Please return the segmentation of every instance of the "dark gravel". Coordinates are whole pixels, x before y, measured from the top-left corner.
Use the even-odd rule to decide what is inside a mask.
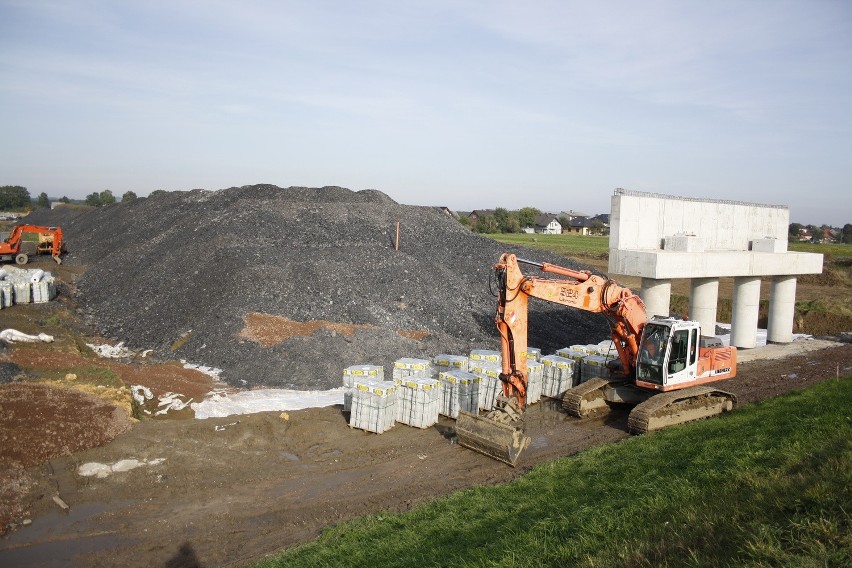
[[[30,222],[62,225],[70,251],[66,262],[85,264],[86,270],[77,283],[78,303],[99,333],[137,348],[153,348],[160,357],[178,357],[224,369],[223,378],[232,385],[326,388],[340,385],[340,371],[348,365],[370,363],[388,365],[401,356],[427,357],[440,353],[466,353],[472,348],[497,348],[498,340],[493,321],[495,305],[488,283],[492,265],[508,247],[472,233],[434,208],[400,205],[381,192],[370,190],[355,192],[339,187],[310,188],[258,185],[212,191],[173,192],[89,211],[67,210],[34,212]],[[533,301],[530,344],[549,352],[569,344],[596,342],[609,336],[603,316]],[[320,320],[373,325],[349,337],[323,328],[310,337],[295,337],[268,348],[239,337],[246,314],[253,312],[280,315],[296,321]],[[584,269],[573,261],[536,251],[517,249],[525,257]],[[425,330],[429,335],[421,341],[404,338],[396,330]],[[401,226],[400,251],[393,251],[397,220]],[[176,341],[189,331],[188,340],[174,350]]]

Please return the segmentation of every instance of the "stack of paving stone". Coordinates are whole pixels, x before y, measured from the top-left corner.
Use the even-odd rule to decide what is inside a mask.
[[[394,362],[394,367],[392,372],[392,376],[394,380],[409,378],[428,378],[432,375],[430,360],[404,357],[399,359]]]
[[[33,303],[45,303],[55,298],[57,293],[54,275],[39,269],[32,270],[9,267],[0,268],[0,308],[8,307],[14,304]]]
[[[579,384],[575,371],[579,365],[575,360],[557,355],[542,356],[543,372],[542,395],[552,398],[561,398],[567,390]]]
[[[358,379],[354,381],[354,386],[349,426],[376,433],[381,433],[393,427],[396,419],[397,393],[397,387],[392,381],[375,381]]]
[[[582,383],[594,377],[607,378],[610,376],[610,370],[607,363],[614,358],[610,355],[591,354],[582,358],[580,365],[581,367],[580,375]]]
[[[473,374],[465,371],[444,371],[439,374],[439,379],[441,383],[441,407],[440,414],[456,419],[461,410],[477,414],[479,407],[479,391],[481,382],[480,378]]]
[[[528,345],[526,353],[528,360],[540,361],[542,354],[541,349],[534,347],[529,347]]]
[[[351,410],[355,380],[384,381],[384,370],[382,366],[370,365],[354,365],[343,370],[344,402],[344,406],[343,410],[347,412]]]
[[[427,428],[437,423],[442,403],[442,386],[440,380],[431,378],[409,378],[405,379],[398,379],[397,390],[397,406],[396,421],[419,428]]]
[[[498,364],[502,364],[502,356],[500,351],[476,349],[471,351],[469,357],[470,365],[480,362],[485,361]]]
[[[490,360],[480,359],[470,361],[469,370],[474,375],[480,380],[478,405],[480,409],[489,410],[494,409],[497,395],[502,393],[502,385],[499,376],[502,371],[502,364]]]
[[[540,362],[528,359],[527,364],[527,404],[533,404],[540,401],[543,391],[543,376],[544,364]]]
[[[598,353],[602,355],[610,355],[617,356],[617,350],[614,341],[610,339],[604,340],[598,343]]]
[[[464,371],[468,370],[469,362],[469,358],[465,356],[461,356],[445,354],[439,354],[432,358],[432,372],[436,374],[446,371],[453,371],[460,370]]]
[[[588,346],[579,344],[563,348],[556,351],[557,356],[572,360],[576,362],[574,369],[574,380],[577,385],[583,380],[581,365],[584,358],[593,354],[589,352]]]

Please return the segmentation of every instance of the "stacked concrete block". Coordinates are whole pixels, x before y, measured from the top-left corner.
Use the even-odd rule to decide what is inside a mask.
[[[416,378],[414,379],[403,379],[397,390],[397,409],[396,420],[401,423],[420,428],[427,428],[437,423],[442,403],[442,391],[441,380],[429,378]]]
[[[396,385],[390,381],[355,380],[354,385],[353,395],[349,426],[376,433],[381,433],[393,427],[396,419],[397,391]]]
[[[45,303],[55,298],[57,293],[55,279],[51,273],[40,269],[33,270],[21,269],[14,267],[4,267],[0,272],[0,304],[4,306],[10,306],[16,303]]]
[[[565,392],[579,383],[578,374],[574,372],[579,366],[575,360],[555,355],[542,357],[543,370],[542,389],[542,394],[547,397],[561,399]]]
[[[573,360],[578,362],[578,367],[580,362],[584,356],[585,357],[589,355],[588,351],[583,347],[582,350],[577,348],[578,346],[573,346],[560,349],[556,351],[555,355],[561,357]]]
[[[529,347],[528,345],[526,353],[528,360],[536,361],[540,361],[542,354],[541,349],[534,347]]]
[[[479,407],[479,396],[480,378],[473,374],[465,371],[446,371],[439,374],[439,379],[441,383],[441,407],[440,414],[452,418],[457,418],[461,410],[477,414]]]
[[[10,282],[4,281],[0,281],[0,309],[14,305],[14,285]]]
[[[598,343],[598,352],[603,355],[612,354],[617,354],[617,352],[614,341],[610,339],[602,341]]]
[[[609,368],[606,364],[613,359],[611,356],[595,355],[588,355],[581,360],[581,369],[580,373],[581,381],[584,382],[594,377],[607,378],[610,376]]]
[[[430,360],[414,358],[402,358],[395,361],[392,373],[393,379],[420,378],[430,378],[431,374],[431,365]]]
[[[483,360],[475,360],[470,362],[470,372],[480,379],[479,394],[479,400],[478,404],[480,409],[490,410],[495,407],[496,396],[502,393],[502,383],[499,376],[502,371],[502,365],[493,361]]]
[[[468,370],[469,362],[469,358],[466,356],[462,356],[443,354],[433,356],[432,363],[432,372],[438,374],[441,372],[459,370],[464,371]]]
[[[500,364],[502,364],[502,356],[499,351],[487,350],[478,349],[480,350],[472,350],[469,357],[470,365],[485,361]]]
[[[528,360],[527,367],[527,405],[539,402],[541,398],[543,390],[543,376],[544,364],[540,362]]]
[[[343,370],[344,402],[344,406],[343,410],[349,412],[351,409],[353,394],[356,380],[379,381],[384,381],[384,370],[382,366],[370,365],[354,365]]]
[[[584,346],[587,352],[591,355],[598,355],[602,354],[602,349],[600,345],[598,344],[588,344]]]

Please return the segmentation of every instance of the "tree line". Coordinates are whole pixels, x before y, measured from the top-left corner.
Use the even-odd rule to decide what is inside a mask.
[[[0,187],[0,210],[20,210],[34,207],[49,208],[51,204],[51,200],[45,192],[40,193],[34,200],[31,196],[27,188],[22,186],[7,185]],[[83,204],[91,206],[100,206],[109,205],[117,202],[116,198],[109,189],[99,192],[94,192],[86,196]],[[122,195],[121,202],[128,202],[138,198],[134,191],[127,191]],[[63,203],[73,203],[66,195],[57,200]]]

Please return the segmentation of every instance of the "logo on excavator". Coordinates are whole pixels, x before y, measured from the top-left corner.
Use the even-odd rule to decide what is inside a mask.
[[[560,288],[559,295],[560,300],[567,303],[576,303],[579,299],[579,293],[575,288],[564,287]]]

